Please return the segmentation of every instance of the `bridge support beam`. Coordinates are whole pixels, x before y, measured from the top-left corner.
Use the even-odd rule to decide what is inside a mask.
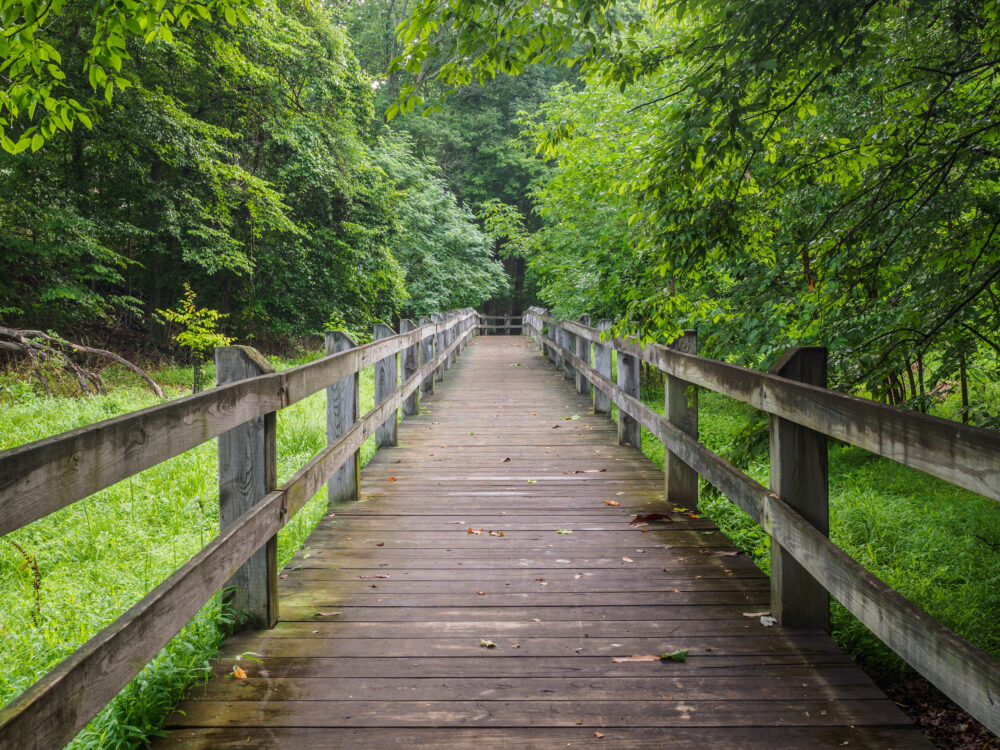
[[[827,439],[825,435],[773,415],[770,419],[770,488],[825,536],[829,533],[828,472]],[[820,628],[829,631],[829,593],[789,554],[772,540],[771,555],[771,588],[772,614],[783,626],[795,628]],[[827,383],[827,350],[823,347],[799,347],[788,350],[770,369],[769,373],[793,380],[824,387]]]

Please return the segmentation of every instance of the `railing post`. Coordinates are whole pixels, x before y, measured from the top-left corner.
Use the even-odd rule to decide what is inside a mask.
[[[617,351],[617,384],[625,393],[640,400],[640,378],[639,361],[637,357]],[[629,445],[637,449],[641,449],[641,425],[634,419],[619,408],[618,413],[618,444]]]
[[[415,344],[403,350],[402,357],[402,374],[401,381],[405,381],[419,370],[420,365],[419,358],[419,344]],[[411,416],[419,413],[419,406],[420,388],[416,388],[404,401],[402,405],[402,412],[404,416]],[[410,319],[400,319],[400,333],[405,333],[413,330],[417,327]]]
[[[560,327],[562,338],[560,342],[563,348],[572,353],[575,353],[576,337],[564,328]],[[564,378],[575,382],[576,374],[576,370],[572,365],[569,359],[564,359],[563,364]]]
[[[425,364],[433,360],[434,354],[434,334],[425,337],[420,344],[420,360],[421,364]],[[430,373],[422,382],[420,390],[425,394],[434,395],[434,374]],[[429,317],[421,317],[419,320],[419,326],[425,326],[432,322]]]
[[[439,356],[444,349],[445,335],[443,332],[439,332],[434,335],[434,354],[435,358]],[[443,381],[445,365],[443,363],[436,368],[434,377],[436,381]],[[440,323],[444,321],[444,316],[440,313],[431,314],[432,321],[436,323]]]
[[[375,363],[374,393],[375,407],[390,398],[397,388],[398,375],[397,354],[394,353]],[[376,446],[395,446],[397,442],[397,413],[395,411],[380,425],[375,429]],[[390,327],[383,324],[375,323],[373,333],[374,340],[394,336],[396,332]]]
[[[352,427],[359,417],[359,371],[352,374],[326,388],[327,438],[328,444],[333,444]],[[356,451],[351,458],[335,472],[328,483],[328,504],[355,501],[360,499],[360,451]],[[325,351],[328,355],[356,348],[357,344],[349,335],[342,331],[327,331],[325,335]]]
[[[670,422],[692,437],[698,439],[698,397],[697,388],[689,383],[669,374],[664,374],[665,415]],[[664,455],[665,496],[667,501],[673,505],[697,508],[698,498],[698,473],[668,450]],[[671,349],[690,354],[697,354],[697,331],[687,330],[670,345]]]
[[[590,354],[590,341],[582,336],[576,336],[576,356],[584,362],[589,365],[591,361]],[[576,371],[576,389],[579,395],[589,395],[590,391],[590,386],[589,382],[581,372]],[[590,315],[584,315],[579,318],[579,322],[584,325],[590,326]]]
[[[610,344],[594,343],[593,366],[598,373],[611,380],[612,376],[612,354],[613,350]],[[601,390],[594,388],[593,392],[595,413],[610,413],[612,404],[610,397]],[[611,321],[603,318],[595,327],[599,333],[611,328]]]
[[[829,531],[828,472],[827,440],[825,435],[772,415],[770,419],[770,490],[791,506],[825,536]],[[772,614],[783,626],[795,628],[817,628],[829,630],[829,593],[784,550],[771,540],[771,600]],[[796,381],[825,387],[827,382],[827,350],[823,347],[798,347],[788,350],[770,369],[770,373]]]
[[[550,324],[550,329],[553,334],[549,337],[558,345],[563,347],[563,340],[562,329],[558,322],[554,322]],[[552,349],[552,359],[558,371],[562,371],[564,369],[563,358],[558,349]]]
[[[219,436],[218,445],[220,532],[224,531],[277,486],[276,454],[276,413],[272,412],[251,420]],[[250,627],[273,627],[278,621],[277,570],[277,537],[274,536],[252,555],[228,581],[225,588],[233,590],[225,598],[235,614],[234,630]],[[274,372],[274,368],[259,352],[247,346],[228,346],[215,349],[217,385],[224,384]]]
[[[444,334],[443,349],[447,349],[454,340],[455,330],[453,326]],[[450,354],[444,358],[444,369],[449,370],[452,364],[454,355]],[[450,322],[454,317],[454,311],[448,311],[444,316],[444,322]]]

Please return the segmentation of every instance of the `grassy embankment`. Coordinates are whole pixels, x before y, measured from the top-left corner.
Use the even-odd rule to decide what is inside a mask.
[[[10,701],[168,576],[216,535],[218,524],[217,451],[213,440],[0,539],[0,602],[0,705]],[[71,744],[74,749],[138,747],[149,733],[155,733],[189,684],[205,676],[227,620],[217,596]],[[133,376],[112,369],[104,372],[112,387],[107,395],[84,397],[40,397],[16,375],[0,379],[0,449],[5,449],[155,404],[158,399]],[[279,483],[286,480],[325,445],[325,395],[321,392],[279,413],[277,439]],[[287,561],[326,512],[325,489],[306,505],[279,534],[279,562]],[[153,373],[172,399],[190,392],[191,369],[169,369]],[[361,413],[373,406],[373,382],[371,368],[361,374]],[[363,463],[375,452],[371,439],[362,448]],[[312,358],[274,362],[280,370]]]
[[[855,447],[831,440],[829,446],[831,539],[875,575],[942,622],[993,655],[1000,656],[1000,624],[995,616],[1000,609],[1000,504]],[[699,395],[699,437],[712,451],[734,463],[766,487],[769,473],[766,423],[754,408],[703,389]],[[834,600],[832,612],[832,632],[838,643],[872,672],[887,680],[897,678],[907,670],[903,662]],[[769,568],[769,538],[751,518],[702,480],[700,508],[766,572]],[[663,445],[643,428],[643,452],[662,468]],[[643,402],[663,413],[663,389],[644,387]],[[957,411],[957,393],[934,411],[943,416]]]

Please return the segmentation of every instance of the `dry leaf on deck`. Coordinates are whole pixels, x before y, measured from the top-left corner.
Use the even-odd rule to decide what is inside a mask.
[[[479,643],[480,647],[489,648],[496,648],[497,644],[490,640],[485,639],[481,639]]]
[[[634,561],[632,558],[625,556],[621,558],[624,561],[629,563],[633,563]]]
[[[638,526],[647,524],[654,521],[673,521],[667,514],[661,513],[637,514],[634,519],[630,522],[629,526]]]
[[[612,500],[605,500],[604,503],[609,506],[615,507],[620,506],[620,502]]]
[[[247,679],[248,676],[245,670],[238,666],[234,666],[233,670],[233,674],[234,678],[239,679]]]
[[[633,655],[622,657],[612,657],[612,661],[616,663],[631,662],[651,662],[660,661],[660,655],[649,654],[647,655]]]
[[[321,612],[317,613],[317,616],[326,617],[334,616],[342,614],[341,612],[337,611],[331,611],[329,612]]]

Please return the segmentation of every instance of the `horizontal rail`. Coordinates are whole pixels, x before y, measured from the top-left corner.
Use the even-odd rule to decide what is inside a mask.
[[[64,747],[166,644],[230,578],[241,565],[287,523],[375,431],[429,375],[469,337],[474,326],[459,334],[437,357],[414,373],[386,400],[362,416],[352,428],[299,469],[287,483],[265,497],[113,623],[106,627],[6,707],[0,709],[0,746],[28,750]]]
[[[778,496],[717,455],[661,415],[621,389],[565,347],[533,328],[542,343],[554,350],[624,412],[638,421],[662,442],[665,447],[745,511],[771,535],[775,542],[792,555],[819,583],[889,647],[993,732],[1000,733],[1000,662],[941,623],[888,586],[844,552]]]
[[[569,321],[559,321],[546,314],[533,313],[543,322],[555,324],[572,334],[636,357],[679,379],[749,404],[761,410],[911,467],[1000,502],[1000,435],[996,432],[802,383],[766,373],[652,344],[643,345],[632,339],[601,340],[598,329]]]
[[[444,322],[427,324],[407,333],[389,337],[281,372],[242,380],[27,444],[0,453],[0,536],[184,452],[258,416],[287,407],[348,376],[431,336],[449,330],[477,315],[467,311]]]

